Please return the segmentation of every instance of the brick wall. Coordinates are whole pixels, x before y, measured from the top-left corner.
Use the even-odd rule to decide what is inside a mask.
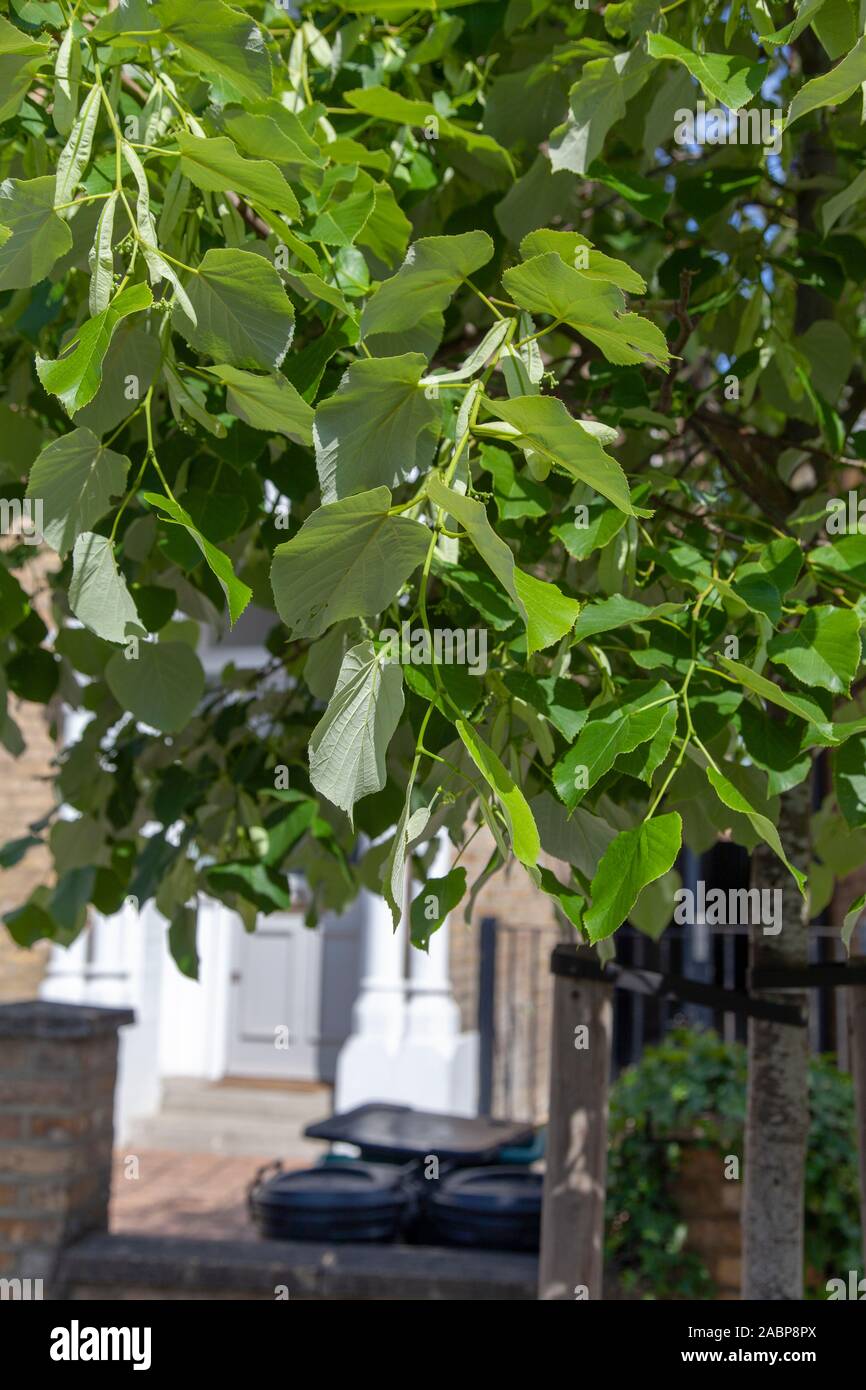
[[[685,1145],[675,1193],[677,1205],[688,1224],[685,1249],[700,1256],[717,1285],[716,1299],[735,1300],[740,1298],[741,1254],[741,1232],[740,1219],[742,1188],[740,1181],[724,1178],[725,1156],[718,1151]]]
[[[51,1280],[60,1249],[88,1232],[106,1230],[112,1166],[113,1108],[117,1053],[117,1028],[133,1019],[131,1011],[87,1008],[44,1002],[0,1005],[0,1277]]]
[[[27,834],[28,825],[45,814],[55,802],[50,778],[55,746],[49,727],[51,717],[44,707],[19,701],[10,695],[8,702],[9,712],[19,726],[26,747],[17,759],[0,747],[0,785],[4,789],[0,804],[0,845]],[[48,953],[47,943],[29,950],[22,950],[12,941],[4,924],[0,920],[0,1001],[35,997],[44,972]],[[37,847],[12,869],[0,871],[0,916],[22,903],[34,888],[44,881],[49,861],[48,853]],[[34,605],[44,621],[50,622],[43,585],[47,569],[58,557],[39,553],[26,568],[15,573],[23,588],[34,597]]]
[[[463,905],[450,918],[451,976],[464,1028],[473,1031],[477,1026],[481,918],[494,916],[499,924],[496,981],[496,1029],[497,1041],[493,1104],[493,1113],[541,1122],[547,1110],[552,989],[548,957],[559,940],[572,939],[559,925],[550,899],[535,888],[522,866],[514,861],[491,879],[477,896],[470,925],[463,921]],[[489,859],[494,844],[487,830],[478,833],[460,861],[466,868],[470,887]],[[549,865],[565,877],[564,869],[548,859]]]

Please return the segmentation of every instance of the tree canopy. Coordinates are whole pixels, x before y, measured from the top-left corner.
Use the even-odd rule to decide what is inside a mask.
[[[156,899],[181,969],[195,970],[195,896],[208,893],[254,921],[291,903],[290,873],[307,878],[311,921],[350,902],[362,884],[384,895],[399,920],[412,852],[420,847],[416,945],[511,858],[601,952],[626,918],[654,935],[668,923],[681,845],[701,852],[721,834],[749,848],[766,843],[807,891],[778,830],[782,804],[826,749],[833,776],[814,820],[808,888],[818,911],[866,848],[866,712],[861,702],[866,553],[856,489],[866,456],[864,347],[866,6],[859,0],[672,0],[579,6],[559,0],[309,3],[299,18],[269,2],[12,0],[0,21],[0,351],[0,485],[7,538],[0,552],[2,743],[15,756],[24,746],[8,696],[85,712],[78,738],[57,755],[57,813],[2,848],[5,867],[45,840],[57,875],[5,918],[16,941],[73,940],[88,913]],[[444,826],[458,850],[482,826],[493,836],[490,862],[474,884],[458,861],[445,879],[425,880],[434,832]],[[200,654],[259,614],[268,660],[206,676]],[[484,660],[446,660],[457,637]],[[32,594],[50,584],[49,617]]]

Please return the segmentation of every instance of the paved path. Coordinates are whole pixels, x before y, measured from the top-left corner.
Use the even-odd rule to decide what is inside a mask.
[[[135,1170],[126,1154],[118,1152],[115,1157],[109,1229],[113,1232],[195,1236],[214,1239],[241,1236],[257,1236],[246,1209],[246,1190],[257,1169],[270,1161],[267,1157],[230,1157],[143,1150],[136,1153],[138,1177],[127,1175]],[[290,1166],[303,1167],[304,1163],[298,1162]]]

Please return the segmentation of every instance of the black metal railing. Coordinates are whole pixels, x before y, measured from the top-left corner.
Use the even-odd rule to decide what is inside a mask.
[[[478,1011],[480,1042],[480,1113],[541,1122],[547,1109],[551,986],[549,968],[550,951],[563,937],[555,926],[544,928],[515,926],[491,917],[481,923]],[[627,924],[616,935],[616,961],[622,966],[679,975],[720,988],[747,992],[748,926],[669,925],[657,942]],[[640,1059],[645,1047],[658,1042],[673,1028],[685,1024],[712,1028],[729,1041],[746,1041],[747,1018],[718,1008],[618,990],[614,991],[613,1076]],[[818,988],[810,991],[809,1036],[811,1051],[835,1053],[841,1067],[849,1067],[845,990]],[[838,927],[819,922],[810,928],[810,962],[816,964],[844,959]]]

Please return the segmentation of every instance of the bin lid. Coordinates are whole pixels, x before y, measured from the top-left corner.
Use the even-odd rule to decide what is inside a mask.
[[[433,1205],[438,1210],[501,1216],[537,1216],[540,1211],[543,1181],[543,1176],[528,1169],[523,1170],[510,1166],[497,1167],[489,1166],[458,1171],[447,1176],[437,1191],[432,1194]]]
[[[358,1147],[370,1156],[411,1159],[430,1155],[460,1163],[478,1163],[495,1156],[502,1146],[526,1145],[533,1136],[533,1127],[528,1123],[484,1117],[469,1117],[418,1110],[404,1106],[376,1102],[363,1105],[308,1126],[304,1132],[308,1137],[349,1143]]]
[[[371,1210],[393,1205],[404,1201],[404,1174],[399,1170],[358,1161],[343,1164],[282,1173],[252,1190],[253,1205],[270,1209],[325,1210],[348,1207],[354,1210]]]

